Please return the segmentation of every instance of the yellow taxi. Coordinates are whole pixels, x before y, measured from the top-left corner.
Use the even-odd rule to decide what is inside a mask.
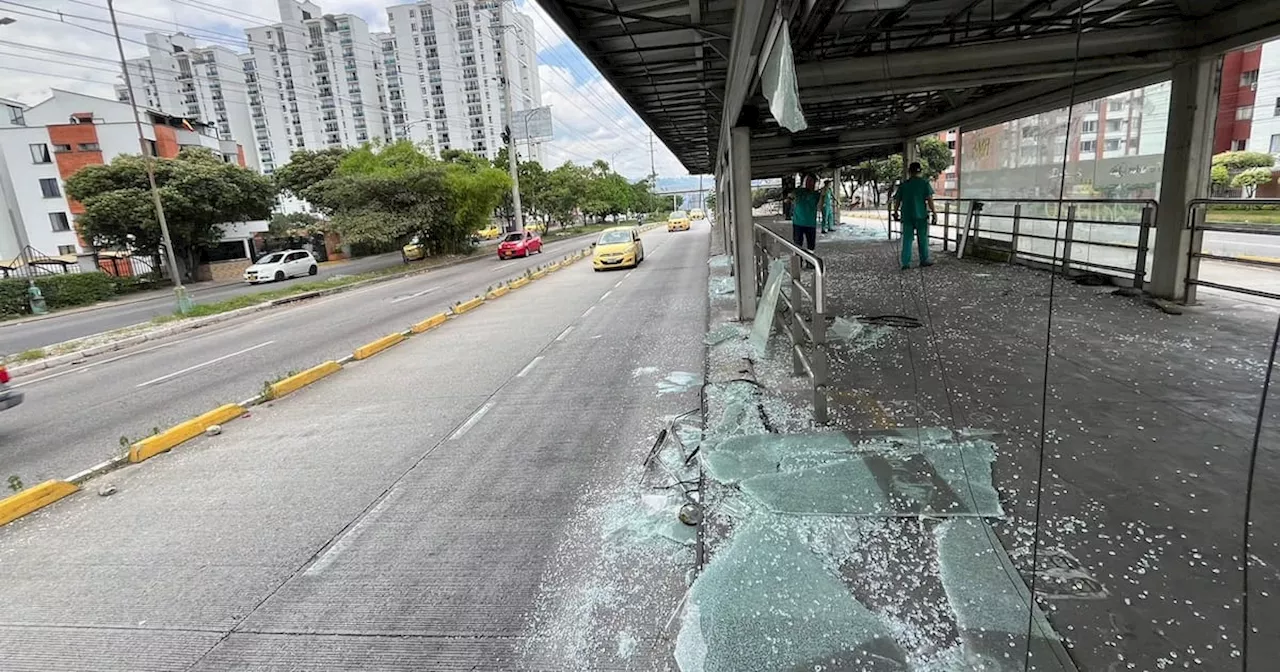
[[[415,236],[410,242],[402,247],[402,258],[405,263],[424,259],[426,256],[425,248],[421,245],[419,237]]]
[[[692,209],[689,214],[689,218],[692,220],[701,220],[706,219],[706,213],[701,209]]]
[[[669,216],[667,222],[667,228],[668,232],[681,231],[688,231],[691,227],[690,218],[686,212],[682,210],[678,210],[672,212]]]
[[[491,225],[477,232],[478,237],[483,240],[492,240],[498,238],[503,232],[500,227],[491,224]]]
[[[593,246],[593,267],[596,272],[613,268],[636,267],[644,260],[644,249],[637,227],[615,227],[603,231]]]
[[[541,235],[546,233],[546,225],[538,222],[525,222],[524,225],[525,230],[533,231]]]

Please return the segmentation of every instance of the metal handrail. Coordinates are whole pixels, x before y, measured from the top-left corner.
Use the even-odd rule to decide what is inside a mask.
[[[825,425],[828,419],[828,403],[827,390],[829,367],[826,337],[825,274],[821,259],[760,224],[753,223],[754,237],[753,245],[757,257],[755,265],[755,291],[761,291],[766,282],[768,260],[773,257],[770,244],[776,245],[789,259],[790,291],[782,294],[778,305],[787,307],[791,320],[790,328],[785,330],[791,339],[794,375],[807,375],[813,382],[814,419],[816,424]],[[801,278],[804,264],[813,269],[813,289],[806,288]],[[809,300],[814,307],[807,324],[801,306],[803,299]]]
[[[1280,294],[1244,287],[1203,280],[1199,278],[1200,260],[1207,259],[1259,267],[1280,268],[1280,263],[1263,259],[1245,259],[1203,252],[1203,239],[1205,231],[1214,231],[1269,236],[1280,236],[1280,227],[1265,225],[1250,225],[1246,223],[1224,224],[1205,221],[1207,209],[1211,205],[1250,206],[1280,206],[1280,198],[1237,199],[1219,198],[1189,199],[1186,214],[1186,225],[1190,232],[1190,243],[1188,247],[1183,302],[1189,304],[1195,302],[1197,288],[1202,286],[1280,301]]]

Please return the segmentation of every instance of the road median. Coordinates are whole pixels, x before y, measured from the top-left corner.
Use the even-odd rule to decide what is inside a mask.
[[[129,462],[138,463],[171,449],[204,433],[209,427],[222,424],[239,417],[247,410],[241,404],[227,404],[218,408],[172,427],[159,433],[131,444],[129,448]]]

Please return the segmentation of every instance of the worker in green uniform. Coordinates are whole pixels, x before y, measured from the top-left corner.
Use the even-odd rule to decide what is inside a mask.
[[[835,230],[836,226],[835,211],[835,198],[831,180],[826,180],[823,185],[821,205],[822,206],[821,225],[821,229],[823,233],[831,232]]]
[[[907,270],[911,265],[913,237],[918,244],[921,267],[933,265],[929,255],[929,224],[931,219],[936,222],[936,211],[933,199],[933,189],[929,182],[921,176],[922,168],[920,162],[912,162],[908,168],[908,179],[900,185],[893,197],[894,206],[893,217],[900,220],[902,227],[901,269]]]
[[[817,177],[811,174],[806,174],[803,179],[802,185],[792,193],[792,211],[793,241],[796,246],[811,251],[815,251],[817,234],[817,217],[820,195],[816,188]]]

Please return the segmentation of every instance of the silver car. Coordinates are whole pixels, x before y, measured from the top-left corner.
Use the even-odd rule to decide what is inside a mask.
[[[23,402],[23,394],[14,390],[9,387],[10,377],[5,367],[0,364],[0,410],[5,410],[18,405]]]

